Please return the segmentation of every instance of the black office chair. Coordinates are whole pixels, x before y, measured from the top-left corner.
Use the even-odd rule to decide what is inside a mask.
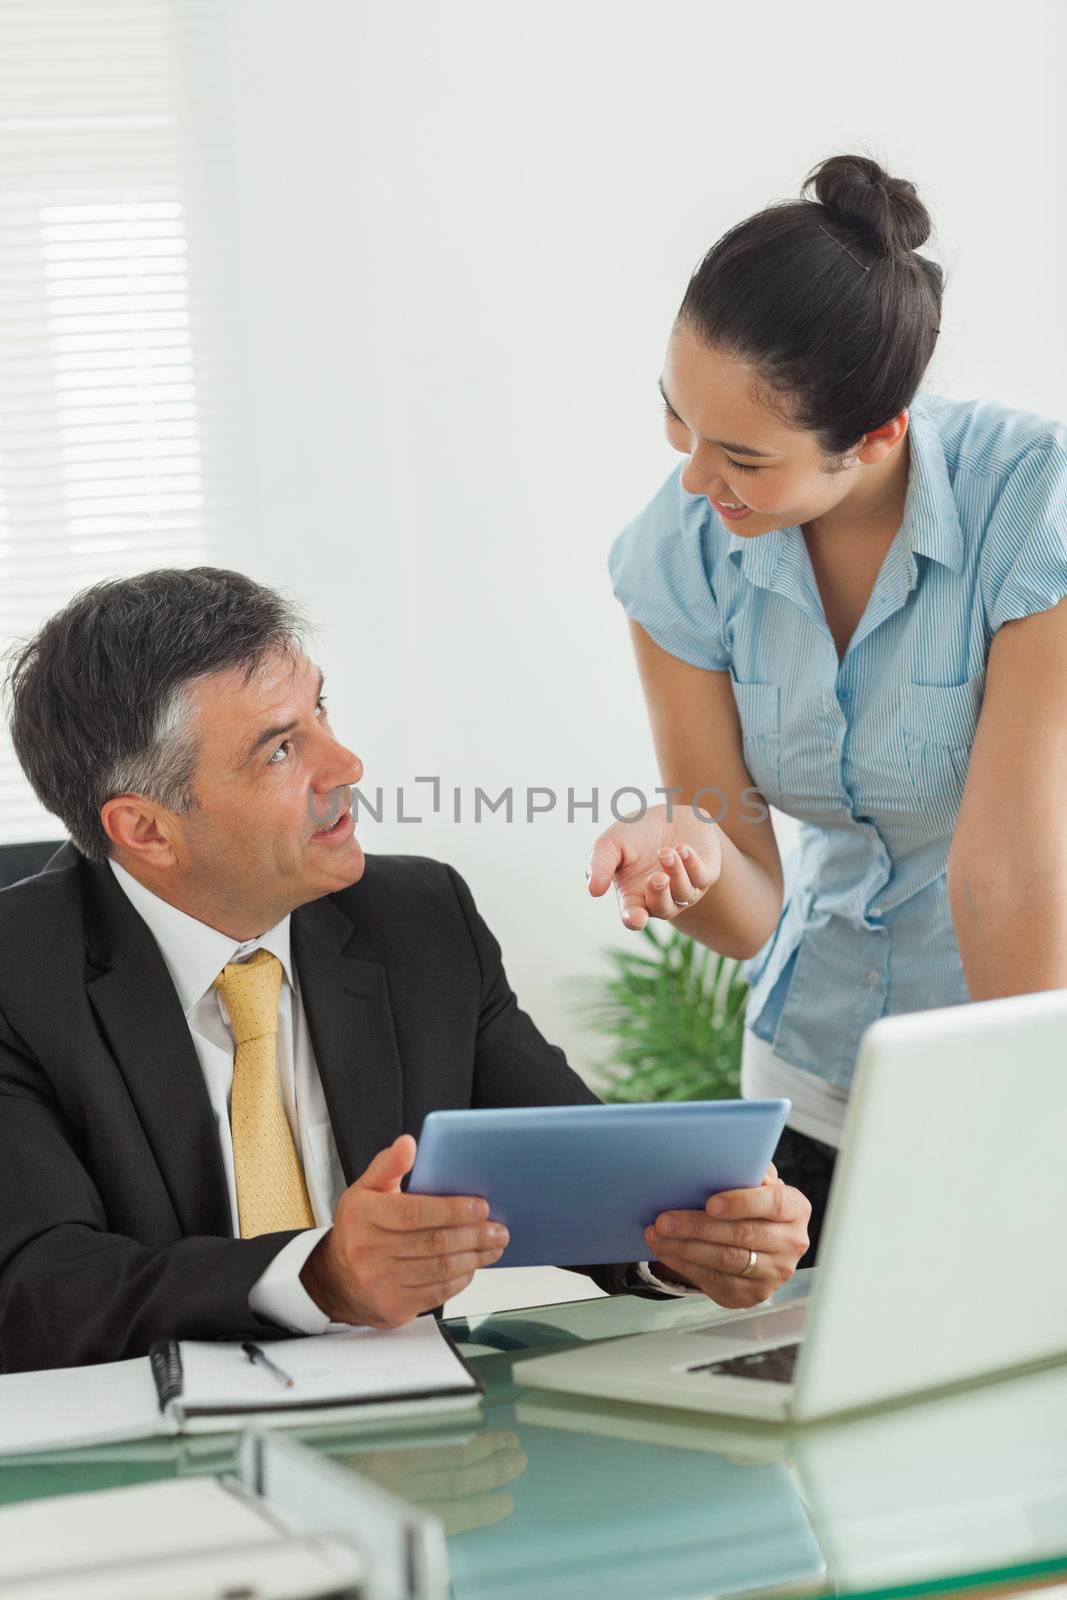
[[[39,872],[65,840],[0,845],[0,890]]]

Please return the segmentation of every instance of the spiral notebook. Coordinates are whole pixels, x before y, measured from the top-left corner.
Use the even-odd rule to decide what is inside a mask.
[[[0,1456],[170,1435],[235,1431],[252,1419],[278,1426],[303,1426],[413,1415],[429,1417],[477,1408],[483,1387],[436,1319],[430,1314],[389,1332],[358,1327],[324,1335],[273,1341],[262,1347],[273,1363],[293,1380],[290,1388],[247,1358],[238,1342],[165,1341],[154,1345],[149,1357],[93,1366],[19,1373],[0,1377]]]

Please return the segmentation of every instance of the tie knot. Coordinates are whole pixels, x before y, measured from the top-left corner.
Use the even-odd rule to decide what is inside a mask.
[[[276,1034],[278,1025],[278,1006],[283,968],[279,959],[268,951],[259,948],[246,962],[228,962],[212,983],[226,1002],[235,1041],[239,1045],[254,1039]]]

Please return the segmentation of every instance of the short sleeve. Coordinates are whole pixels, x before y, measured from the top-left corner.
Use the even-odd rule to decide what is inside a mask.
[[[614,593],[625,609],[665,651],[692,665],[709,670],[726,670],[731,662],[723,638],[717,601],[708,567],[706,539],[710,514],[706,497],[687,494],[679,485],[683,464],[679,464],[647,507],[616,537],[609,554],[609,568]]]
[[[1067,428],[1056,430],[1058,435],[1027,450],[1008,474],[985,529],[979,563],[980,584],[989,634],[994,634],[1003,623],[1053,608],[1067,593]]]

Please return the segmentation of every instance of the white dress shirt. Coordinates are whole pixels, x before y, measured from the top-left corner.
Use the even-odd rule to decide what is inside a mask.
[[[249,1292],[251,1310],[298,1333],[321,1333],[332,1324],[307,1293],[298,1276],[309,1254],[332,1222],[335,1208],[346,1186],[312,1045],[291,952],[289,914],[260,936],[240,943],[159,898],[113,859],[109,862],[116,879],[153,934],[180,999],[214,1113],[230,1202],[232,1232],[239,1237],[239,1227],[230,1117],[234,1040],[224,999],[211,985],[227,962],[246,960],[256,949],[264,948],[280,960],[284,975],[280,990],[277,1059],[280,1092],[296,1148],[300,1155],[317,1228],[305,1230],[283,1247]]]
[[[182,1005],[215,1116],[230,1202],[232,1232],[239,1236],[230,1115],[234,1044],[225,1002],[211,984],[228,962],[246,960],[256,949],[264,948],[281,960],[284,976],[280,991],[276,1058],[280,1091],[295,1145],[301,1155],[305,1179],[317,1227],[303,1231],[281,1249],[250,1291],[249,1303],[254,1312],[296,1332],[314,1334],[346,1326],[332,1323],[309,1296],[300,1280],[300,1271],[314,1246],[331,1225],[336,1206],[346,1185],[315,1059],[291,952],[289,915],[258,937],[240,943],[164,901],[111,858],[113,874],[155,938]],[[639,1263],[638,1279],[671,1295],[700,1294],[700,1290],[668,1283],[656,1277],[646,1263]]]

